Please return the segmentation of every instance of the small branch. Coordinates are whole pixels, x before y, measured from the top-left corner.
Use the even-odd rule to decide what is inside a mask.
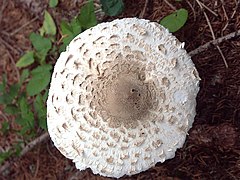
[[[194,19],[194,23],[196,20],[196,13],[194,8],[191,3],[187,0],[186,1],[187,3],[191,9],[193,13]]]
[[[0,25],[2,20],[3,14],[3,12],[5,8],[6,8],[8,4],[7,0],[3,0],[2,2],[2,6],[0,10]]]
[[[9,121],[9,120],[6,115],[2,112],[0,112],[0,116],[2,116],[8,123]]]
[[[21,151],[20,156],[23,156],[24,155],[31,150],[37,145],[46,140],[50,137],[49,136],[48,132],[47,132],[43,134],[42,135],[35,139],[24,147],[25,148]]]
[[[140,19],[144,18],[144,15],[146,11],[149,0],[145,0],[144,8],[143,9],[139,16]]]
[[[175,11],[177,10],[177,8],[171,4],[168,0],[164,0],[164,1],[169,7]]]
[[[228,17],[227,22],[225,25],[222,30],[222,36],[223,34],[223,33],[226,29],[229,24],[229,20],[230,22],[231,18],[232,20],[235,15],[237,11],[238,7],[240,3],[240,0],[238,0],[236,3],[236,5],[232,14],[230,18],[230,20]]]
[[[0,35],[0,42],[4,45],[6,45],[4,46],[10,49],[10,50],[18,54],[19,52],[15,49],[13,48],[15,47],[13,47],[7,42],[2,38],[1,37]]]
[[[199,1],[198,1],[201,5],[203,7],[215,16],[217,17],[219,15],[216,13],[203,3]]]
[[[203,5],[202,7],[201,1],[200,3],[199,0],[196,0],[196,1],[199,5],[201,9],[202,10],[203,10],[203,13],[206,19],[206,20],[211,32],[213,40],[215,40],[216,39],[212,26],[208,17],[206,13],[203,9]],[[217,44],[216,46],[219,52],[222,57],[224,63],[226,67],[227,69],[228,67],[228,65],[226,61],[225,57],[222,52],[219,46]]]
[[[224,41],[226,41],[236,37],[240,36],[240,29],[236,32],[234,32],[226,35],[217,39],[216,39],[204,44],[193,50],[188,53],[190,56],[194,56],[204,51],[210,47],[212,45],[216,46],[217,45],[223,42]]]
[[[47,132],[43,134],[28,144],[24,147],[20,154],[20,156],[24,156],[25,154],[31,150],[37,145],[41,143],[49,138],[49,134]],[[1,174],[7,169],[11,166],[11,164],[13,161],[9,162],[6,162],[5,165],[4,164],[1,168],[0,166],[0,174]],[[16,160],[16,158],[13,159]]]
[[[10,33],[10,36],[12,36],[19,32],[20,31],[24,28],[38,19],[38,17],[36,17],[26,23],[22,25],[22,26]]]

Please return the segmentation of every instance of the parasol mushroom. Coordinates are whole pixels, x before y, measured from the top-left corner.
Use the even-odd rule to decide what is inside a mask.
[[[126,18],[100,24],[85,31],[73,39],[65,51],[60,56],[56,63],[52,77],[47,104],[47,121],[49,134],[55,145],[62,154],[73,161],[80,171],[90,167],[94,174],[118,178],[123,176],[136,174],[151,168],[158,162],[162,162],[175,156],[175,151],[183,146],[188,131],[191,127],[195,117],[196,97],[199,90],[199,78],[198,73],[190,57],[184,49],[184,43],[180,43],[169,31],[157,23],[135,18]]]

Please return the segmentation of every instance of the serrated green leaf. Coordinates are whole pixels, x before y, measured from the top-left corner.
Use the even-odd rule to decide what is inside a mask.
[[[4,92],[0,97],[0,104],[6,104],[4,105],[12,104],[12,101],[15,99],[18,94],[20,88],[20,84],[14,84],[10,86],[9,91],[10,92]]]
[[[112,16],[116,16],[122,13],[124,8],[124,4],[122,0],[100,0],[100,1],[102,5],[102,9],[107,15]]]
[[[78,20],[76,19],[78,18],[74,18],[70,23],[71,24],[66,23],[68,22],[62,21],[60,26],[61,28],[63,39],[62,38],[63,45],[59,48],[62,49],[64,51],[66,47],[76,35],[77,35],[82,32],[81,26]]]
[[[0,104],[5,104],[5,95],[1,95],[0,98]]]
[[[5,134],[9,131],[10,127],[9,122],[5,121],[1,123],[1,127],[0,131],[4,134]]]
[[[62,34],[72,34],[73,33],[71,27],[66,21],[62,21],[60,25],[61,30]]]
[[[39,93],[43,90],[49,85],[51,76],[50,70],[52,69],[52,66],[48,64],[46,64],[38,67],[31,72],[32,77],[28,84],[27,85],[26,89],[29,96],[31,96],[35,95]]]
[[[22,147],[23,142],[20,141],[18,142],[15,144],[14,143],[14,147],[13,150],[14,148],[14,153],[16,156],[20,156],[21,155]]]
[[[4,90],[5,89],[3,84],[1,82],[0,87],[0,92],[3,92]]]
[[[19,104],[21,113],[21,117],[18,122],[21,126],[22,124],[22,128],[27,128],[27,130],[29,130],[33,128],[34,128],[34,115],[32,111],[31,110],[30,106],[29,106],[26,98],[22,97],[20,100]]]
[[[45,130],[47,130],[47,124],[46,117],[47,111],[46,107],[45,102],[41,94],[38,94],[36,97],[35,101],[34,102],[34,108],[37,114],[38,120],[38,122],[39,126]]]
[[[31,33],[30,38],[30,40],[33,46],[37,52],[38,58],[40,59],[40,63],[42,64],[44,63],[41,63],[41,62],[46,59],[45,58],[49,50],[51,49],[52,45],[51,40],[43,37],[39,34],[35,33]]]
[[[182,8],[183,9],[180,9],[173,13],[163,18],[160,22],[161,26],[162,25],[170,31],[168,32],[175,32],[181,28],[186,22],[188,18],[188,12],[187,10]]]
[[[65,34],[72,34],[73,33],[71,27],[66,21],[62,21],[60,25],[62,34],[64,35]]]
[[[20,79],[20,84],[21,86],[23,82],[28,78],[29,74],[29,70],[28,69],[24,69],[21,74]]]
[[[49,0],[49,7],[53,8],[57,6],[58,4],[58,0]]]
[[[42,73],[44,73],[48,71],[52,70],[52,65],[48,64],[44,64],[46,65],[39,66],[31,71],[31,75],[35,76],[36,74],[36,76]]]
[[[50,90],[46,90],[44,94],[43,95],[43,101],[46,102],[47,100],[48,95],[49,91]]]
[[[17,96],[20,89],[20,84],[13,84],[12,86],[11,84],[9,91],[8,96],[10,100],[9,103],[11,103],[12,102],[15,97],[16,99],[16,95]]]
[[[77,18],[80,24],[83,29],[87,29],[96,25],[97,23],[96,16],[94,11],[94,7],[93,0],[90,0],[89,2],[82,7],[80,11],[80,15]]]
[[[2,164],[6,159],[10,157],[12,153],[10,152],[12,151],[8,151],[4,152],[1,152],[0,155],[0,164]]]
[[[74,18],[70,23],[71,29],[74,37],[80,33],[81,33],[82,30],[81,25],[78,19],[76,18]]]
[[[43,37],[39,34],[33,32],[33,33],[30,34],[30,40],[32,44],[38,53],[39,52],[43,52],[41,51],[48,52],[51,48],[51,41],[48,39]]]
[[[17,67],[25,67],[32,64],[34,61],[34,55],[33,51],[29,51],[27,52],[20,58],[16,64]]]
[[[7,79],[6,74],[3,74],[2,78],[2,82],[0,88],[0,94],[2,94],[6,92],[6,83]]]
[[[42,26],[40,31],[41,33],[39,34],[44,35],[45,33],[49,35],[54,35],[52,36],[56,35],[56,26],[54,21],[52,17],[48,11],[45,11],[44,15],[44,19],[43,26]]]
[[[63,21],[62,21],[60,25],[62,34],[63,39],[62,37],[62,39],[63,45],[61,46],[65,46],[63,48],[64,51],[65,48],[70,42],[74,37],[71,27],[69,26],[67,22]]]
[[[0,85],[0,104],[7,104],[5,102],[7,97],[6,94],[6,74],[3,74],[2,81],[2,83]]]
[[[15,114],[19,113],[20,110],[14,105],[7,105],[4,110],[4,112],[10,115],[17,115]]]

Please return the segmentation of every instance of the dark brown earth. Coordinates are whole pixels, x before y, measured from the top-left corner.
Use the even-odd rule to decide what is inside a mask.
[[[154,167],[145,172],[129,177],[123,177],[122,179],[212,179],[224,180],[240,179],[240,65],[240,37],[218,44],[228,64],[228,68],[225,67],[223,60],[217,48],[212,46],[204,51],[204,52],[192,57],[201,78],[200,89],[197,99],[197,113],[193,127],[190,131],[184,146],[176,152],[176,157],[161,164],[159,163]],[[15,63],[25,51],[31,49],[31,45],[28,39],[30,33],[37,30],[42,24],[43,16],[43,12],[47,7],[47,0],[0,0],[0,53],[1,57],[0,64],[0,78],[2,81],[2,74],[7,74],[9,84],[16,82],[19,77],[19,69],[16,68]],[[73,163],[62,156],[49,140],[39,145],[22,157],[9,159],[10,165],[4,173],[0,175],[0,179],[111,179],[94,175],[88,170],[80,172],[76,170]],[[185,26],[174,35],[181,41],[185,42],[187,51],[189,52],[209,41],[213,39],[210,29],[205,17],[198,4],[193,0],[178,2],[168,0],[175,8],[187,8],[190,14],[189,18]],[[237,0],[202,0],[205,6],[211,9],[214,13],[206,9],[205,10],[213,29],[214,35],[218,38],[240,29],[240,7],[234,12]],[[160,0],[149,0],[146,10],[143,14],[143,18],[149,19],[153,21],[157,21],[175,10],[164,1]],[[71,0],[67,1],[61,1],[56,10],[49,10],[53,15],[56,20],[58,25],[62,18],[69,19],[78,13],[81,2],[76,0]],[[125,12],[118,17],[139,17],[144,8],[145,0],[125,0]],[[5,136],[0,137],[0,145],[1,149],[11,145],[18,137],[12,132]],[[7,116],[0,112],[0,122],[6,119],[11,123],[11,127],[16,127],[13,118]],[[104,17],[103,21],[109,21],[117,17]],[[18,29],[18,28],[25,24],[24,28]],[[42,133],[38,131],[39,135]]]

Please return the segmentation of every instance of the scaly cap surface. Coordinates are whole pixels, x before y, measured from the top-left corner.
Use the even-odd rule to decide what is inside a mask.
[[[163,162],[167,159],[174,157],[176,149],[183,146],[188,131],[191,127],[195,117],[196,96],[199,90],[199,77],[194,65],[184,49],[184,44],[180,42],[163,27],[156,23],[141,19],[133,18],[120,19],[111,22],[103,23],[85,31],[72,40],[66,51],[61,54],[54,68],[47,104],[47,116],[48,130],[52,140],[61,153],[68,158],[72,159],[78,169],[83,170],[90,167],[94,173],[105,176],[118,178],[124,175],[132,175],[147,170],[159,162]]]

